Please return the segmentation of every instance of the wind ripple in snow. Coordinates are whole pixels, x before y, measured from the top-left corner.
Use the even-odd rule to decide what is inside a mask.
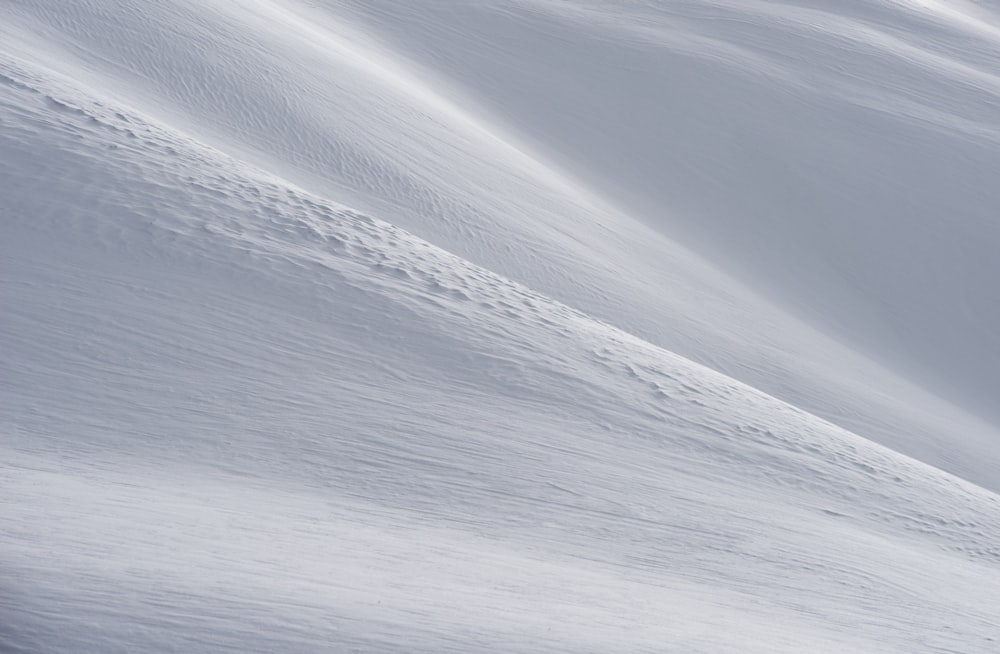
[[[348,209],[197,142],[187,134],[14,56],[4,59],[0,89],[0,172],[4,221],[0,377],[3,595],[0,637],[11,650],[60,652],[171,651],[663,651],[991,651],[996,643],[994,589],[1000,585],[1000,504],[995,494],[878,445],[423,241],[408,231]]]

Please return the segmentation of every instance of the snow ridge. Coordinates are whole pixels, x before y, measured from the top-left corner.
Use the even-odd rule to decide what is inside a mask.
[[[640,3],[542,2],[425,5],[424,12],[455,10],[450,22],[421,18],[408,3],[137,2],[66,3],[18,0],[0,8],[0,207],[6,234],[0,245],[0,403],[1,565],[0,642],[13,651],[376,651],[397,652],[586,651],[991,651],[997,646],[993,590],[1000,585],[1000,455],[993,427],[903,378],[885,361],[875,359],[763,282],[752,265],[740,282],[680,220],[671,231],[636,209],[642,177],[602,176],[594,158],[570,165],[559,153],[587,114],[568,114],[569,131],[542,138],[543,113],[520,110],[501,118],[487,83],[474,86],[449,51],[481,56],[461,44],[491,18],[495,61],[555,63],[529,36],[558,26],[565,47],[599,38],[626,49],[661,31],[663,10]],[[925,3],[877,6],[942,31],[991,37],[989,16]],[[794,30],[818,23],[808,7],[688,3],[700,12],[758,16],[749,27]],[[934,80],[948,71],[939,39],[918,62]],[[862,6],[850,5],[823,32],[839,39]],[[700,44],[697,15],[674,35]],[[508,95],[522,109],[543,97]],[[396,23],[414,27],[414,40],[401,39]],[[740,43],[727,31],[715,43]]]

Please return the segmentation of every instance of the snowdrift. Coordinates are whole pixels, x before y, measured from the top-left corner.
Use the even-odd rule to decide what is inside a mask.
[[[0,7],[0,303],[2,513],[0,639],[11,651],[427,651],[994,651],[1000,566],[1000,448],[986,400],[996,371],[993,194],[995,81],[985,44],[995,43],[994,20],[974,5],[847,4],[834,10],[767,3],[671,3],[668,10],[625,3],[31,2]]]

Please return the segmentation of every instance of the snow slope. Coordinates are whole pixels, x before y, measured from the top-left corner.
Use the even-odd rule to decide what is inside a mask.
[[[743,42],[799,54],[784,63],[799,75],[877,75],[860,62],[817,55],[816,42],[840,44],[845,23],[889,26],[919,51],[901,61],[883,56],[891,89],[872,84],[874,111],[903,130],[927,127],[910,146],[957,176],[994,161],[988,127],[988,56],[954,48],[958,38],[992,40],[988,15],[928,13],[937,5],[849,5],[819,22],[806,6],[692,3],[667,11],[640,3],[547,3],[52,2],[15,0],[0,6],[0,289],[2,499],[0,644],[10,651],[484,651],[995,651],[1000,580],[1000,450],[995,429],[956,403],[988,413],[978,394],[998,354],[992,333],[990,185],[964,178],[971,191],[916,185],[915,208],[951,201],[963,240],[946,248],[929,213],[908,213],[920,244],[937,246],[947,269],[924,285],[905,256],[912,244],[868,239],[857,252],[828,235],[829,222],[775,191],[780,167],[802,154],[811,202],[832,213],[866,173],[904,188],[917,180],[879,157],[915,158],[886,148],[845,106],[867,106],[844,93],[830,106],[788,113],[788,70],[761,75]],[[859,213],[836,215],[858,231],[906,226],[885,197]],[[694,60],[704,66],[676,83],[680,105],[665,115],[650,110],[646,93]],[[714,142],[731,120],[743,134],[783,136],[741,158]],[[958,81],[977,82],[984,104],[937,101],[926,89]],[[939,112],[984,112],[935,122],[897,101],[907,93]],[[810,152],[822,137],[844,151],[834,175]],[[904,323],[917,335],[890,348],[885,336]],[[683,154],[664,140],[671,125],[688,140]],[[849,254],[853,279],[830,268]]]
[[[908,60],[886,68],[879,50],[860,63],[854,42],[842,42],[839,53],[816,51],[816,30],[748,4],[739,20],[720,20],[717,6],[697,3],[696,27],[643,3],[393,3],[377,13],[378,3],[224,2],[137,3],[133,0],[64,3],[17,0],[4,7],[4,40],[30,60],[66,74],[194,138],[309,189],[395,223],[471,261],[659,345],[716,369],[873,440],[997,490],[1000,466],[996,430],[951,404],[973,407],[988,418],[997,360],[994,264],[996,186],[981,179],[997,166],[995,147],[972,159],[965,131],[914,136],[919,157],[879,141],[848,95],[836,103],[748,67],[733,74],[716,52],[740,35],[697,36],[720,23],[771,31],[753,41],[781,47],[814,77],[833,64],[879,88],[900,86],[931,102],[951,80],[939,66],[918,76]],[[903,213],[886,199],[847,209],[830,197],[862,199],[855,176],[883,186],[901,202],[924,191],[919,213]],[[919,161],[940,166],[966,186],[948,189],[906,174]],[[422,47],[421,56],[387,44],[403,32]],[[932,376],[916,373],[943,357],[955,365]],[[963,107],[984,107],[990,98],[957,96]],[[895,129],[913,129],[915,119],[897,111]],[[757,148],[728,145],[746,138],[764,140]],[[657,207],[657,211],[616,209],[610,198],[632,207]],[[953,212],[930,215],[945,201]],[[656,38],[629,36],[641,27]],[[738,62],[757,61],[740,48]],[[797,24],[806,35],[784,35]]]
[[[1000,138],[1000,15],[990,3],[881,0],[858,2],[687,1],[633,2],[528,0],[516,3],[408,3],[366,0],[350,3],[374,30],[451,78],[573,172],[633,209],[633,214],[778,297],[784,305],[927,386],[997,417],[994,393],[1000,382],[995,253],[1000,243],[996,217],[1000,188],[995,182]]]

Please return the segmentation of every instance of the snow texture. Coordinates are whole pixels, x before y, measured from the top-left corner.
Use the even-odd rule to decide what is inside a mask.
[[[1000,14],[984,2],[851,1],[403,0],[6,0],[0,17],[0,652],[982,652],[1000,652],[1000,415],[1000,294],[996,293],[1000,195]]]

